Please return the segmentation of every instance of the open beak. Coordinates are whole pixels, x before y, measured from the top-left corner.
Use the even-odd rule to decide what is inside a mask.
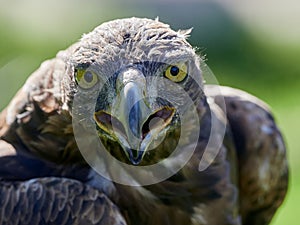
[[[119,142],[130,162],[134,165],[138,165],[142,160],[152,141],[157,138],[170,123],[175,113],[175,108],[164,106],[157,109],[152,109],[147,99],[149,99],[147,95],[145,78],[141,71],[132,68],[128,68],[120,73],[117,82],[117,97],[110,112],[101,110],[94,113],[94,119],[99,127],[110,135]]]

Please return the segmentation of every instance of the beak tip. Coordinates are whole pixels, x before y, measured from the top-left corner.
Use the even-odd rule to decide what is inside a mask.
[[[137,161],[131,160],[131,163],[135,166],[137,166],[140,162],[141,161]]]
[[[136,157],[133,155],[133,151],[137,151],[132,149],[127,149],[127,151],[129,154],[129,161],[135,166],[139,165],[141,162],[143,158],[143,153],[142,151],[138,151],[138,153]]]

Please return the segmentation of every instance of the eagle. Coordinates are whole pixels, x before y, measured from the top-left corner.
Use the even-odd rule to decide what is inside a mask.
[[[241,90],[223,86],[205,84],[202,67],[204,60],[187,41],[190,30],[172,30],[169,25],[157,20],[133,17],[105,22],[65,50],[58,52],[55,58],[45,61],[27,80],[0,115],[0,224],[25,224],[135,225],[172,224],[189,225],[267,225],[285,198],[288,184],[288,165],[285,145],[280,131],[268,106],[261,100]]]

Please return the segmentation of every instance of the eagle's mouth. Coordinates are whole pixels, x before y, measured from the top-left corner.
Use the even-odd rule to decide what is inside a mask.
[[[154,97],[149,94],[148,95],[149,83],[142,71],[137,68],[132,66],[126,67],[117,74],[115,97],[105,109],[96,109],[94,115],[94,119],[98,127],[104,131],[115,141],[121,146],[128,160],[134,165],[140,164],[146,152],[151,149],[155,149],[155,145],[159,145],[164,139],[164,135],[171,122],[174,117],[176,111],[175,108],[168,103],[163,103],[162,99],[157,99],[160,97]]]
[[[167,106],[164,106],[153,112],[148,115],[144,121],[143,120],[144,116],[140,116],[139,117],[140,113],[129,113],[129,118],[124,121],[121,121],[123,117],[118,118],[103,110],[94,113],[94,119],[99,128],[100,128],[113,137],[121,146],[130,162],[134,165],[138,165],[142,161],[143,157],[148,149],[152,142],[159,137],[168,126],[171,122],[174,116],[175,112],[175,108]],[[142,111],[141,108],[141,104],[137,104],[139,105],[132,109],[138,112]]]

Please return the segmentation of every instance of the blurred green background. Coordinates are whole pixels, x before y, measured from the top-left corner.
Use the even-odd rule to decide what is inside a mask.
[[[219,1],[189,0],[183,1],[177,0],[165,0],[139,1],[134,0],[124,1],[68,0],[60,1],[16,0],[6,1],[0,0],[0,109],[4,108],[14,94],[22,85],[28,76],[46,59],[54,57],[58,50],[64,49],[79,39],[82,34],[88,32],[96,26],[107,20],[133,16],[154,18],[159,17],[161,21],[168,23],[175,29],[194,28],[189,40],[193,46],[197,46],[199,54],[206,55],[208,64],[221,84],[241,88],[261,98],[271,105],[278,123],[282,130],[288,147],[288,154],[291,172],[290,187],[287,198],[273,220],[272,225],[293,225],[300,224],[296,214],[300,212],[298,204],[300,200],[300,145],[299,141],[300,113],[299,97],[300,93],[300,1],[266,0],[241,1],[235,0]]]

